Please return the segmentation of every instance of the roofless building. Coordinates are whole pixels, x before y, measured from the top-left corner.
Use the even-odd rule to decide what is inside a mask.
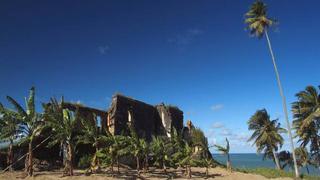
[[[64,102],[63,107],[72,111],[78,111],[85,119],[94,123],[98,126],[109,131],[113,135],[129,135],[129,125],[132,125],[135,129],[139,137],[150,141],[153,135],[156,136],[158,135],[170,137],[172,128],[174,128],[178,131],[181,131],[183,128],[183,112],[178,108],[174,106],[166,105],[163,103],[154,106],[134,99],[120,94],[117,94],[112,97],[112,101],[110,106],[108,110],[104,111],[84,106],[77,104],[68,103]],[[92,115],[95,114],[95,117]]]

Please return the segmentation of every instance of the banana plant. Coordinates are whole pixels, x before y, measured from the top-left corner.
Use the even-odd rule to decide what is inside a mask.
[[[26,108],[24,109],[16,100],[9,96],[7,96],[8,101],[12,104],[15,109],[15,112],[18,114],[20,122],[19,121],[20,126],[19,127],[20,131],[22,131],[23,139],[22,143],[24,142],[28,143],[28,155],[26,159],[26,163],[25,169],[28,174],[28,176],[33,176],[34,169],[33,168],[33,143],[35,138],[39,135],[43,128],[44,123],[42,119],[42,116],[36,112],[35,101],[35,89],[36,88],[32,87],[29,92],[29,99],[25,98]]]
[[[17,113],[13,112],[13,111],[6,108],[0,103],[0,139],[2,142],[5,141],[9,141],[8,155],[7,158],[7,165],[9,165],[9,171],[12,171],[13,155],[14,157],[13,151],[13,147],[15,139],[16,140],[20,137],[23,132],[20,129],[20,122],[17,116],[18,116]]]

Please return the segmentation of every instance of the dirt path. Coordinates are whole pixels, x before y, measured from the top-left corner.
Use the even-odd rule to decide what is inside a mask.
[[[111,172],[106,171],[100,174],[95,174],[88,176],[84,175],[83,171],[79,170],[75,170],[75,176],[71,177],[62,177],[62,171],[44,171],[35,173],[35,177],[31,178],[25,178],[26,180],[30,179],[43,180],[53,180],[57,179],[66,180],[100,180],[111,179],[109,180],[118,179],[149,179],[153,180],[164,179],[187,179],[183,175],[181,171],[172,169],[168,170],[168,174],[164,174],[161,170],[155,169],[150,169],[150,172],[146,174],[142,174],[139,178],[135,170],[121,169],[121,174],[116,174],[113,178],[110,173]],[[247,174],[239,172],[234,172],[230,173],[224,169],[218,167],[210,169],[209,174],[209,179],[220,180],[264,180],[268,179],[259,175],[251,174]],[[21,171],[13,172],[14,173],[7,172],[3,174],[0,174],[0,179],[3,180],[20,179],[25,177],[25,173]],[[205,168],[192,168],[192,179],[205,179]],[[290,178],[277,178],[277,180],[293,180]]]

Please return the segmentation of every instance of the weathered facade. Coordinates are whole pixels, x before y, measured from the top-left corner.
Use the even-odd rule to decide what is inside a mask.
[[[96,125],[104,129],[108,130],[111,134],[116,135],[129,135],[129,125],[132,125],[135,129],[139,137],[144,138],[150,141],[152,137],[157,135],[166,136],[170,137],[172,128],[174,128],[178,131],[181,132],[183,128],[183,112],[179,108],[172,106],[168,106],[163,103],[154,106],[134,99],[120,94],[117,94],[112,97],[112,101],[109,109],[105,111],[83,106],[79,104],[76,104],[65,102],[62,103],[63,108],[69,109],[70,111],[77,112],[85,119],[89,122],[96,123]],[[79,124],[79,128],[81,128],[81,124]]]
[[[145,103],[122,95],[117,94],[113,96],[111,106],[108,111],[107,124],[108,129],[111,134],[118,135],[123,134],[125,135],[129,133],[129,124],[133,125],[139,137],[151,140],[153,135],[161,135],[170,136],[171,128],[175,128],[178,130],[182,130],[183,126],[183,112],[176,107],[168,106],[162,104],[154,106]]]
[[[171,132],[172,128],[174,128],[179,131],[181,131],[183,128],[183,112],[179,109],[177,107],[171,106],[166,106],[166,105],[162,103],[162,104],[154,106],[156,107],[156,108],[161,121],[160,132],[160,134],[165,135],[169,137],[171,136]]]
[[[83,106],[79,104],[75,104],[66,102],[62,102],[62,107],[71,111],[75,112],[77,111],[80,115],[82,117],[88,121],[95,124],[104,129],[106,126],[107,116],[108,116],[106,111],[104,111],[97,109]]]

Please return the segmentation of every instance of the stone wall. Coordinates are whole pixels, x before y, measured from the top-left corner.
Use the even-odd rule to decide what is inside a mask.
[[[106,111],[99,110],[94,108],[86,107],[79,104],[70,103],[66,102],[62,102],[62,107],[69,110],[74,112],[78,111],[78,112],[82,118],[83,117],[86,120],[97,125],[96,118],[99,118],[100,120],[102,130],[103,129],[105,129],[107,125],[107,119],[108,115]],[[79,124],[80,127],[77,128],[81,128],[81,125]],[[96,117],[93,116],[95,115]]]
[[[183,112],[176,107],[168,106],[162,104],[154,106],[145,103],[122,95],[117,94],[113,96],[111,106],[108,112],[108,128],[111,133],[117,135],[121,134],[125,135],[129,134],[128,124],[131,123],[135,129],[139,137],[146,138],[149,142],[153,135],[159,135],[170,136],[171,128],[173,127],[180,131],[182,130],[183,126]]]
[[[172,128],[174,128],[179,132],[182,130],[183,126],[183,112],[179,109],[176,107],[171,106],[167,106],[163,103],[159,105],[156,105],[156,108],[159,115],[161,121],[161,125],[157,127],[159,127],[160,134],[170,137]]]
[[[132,123],[132,124],[136,131],[139,137],[144,138],[150,140],[155,133],[156,126],[156,122],[158,119],[157,112],[153,106],[137,100],[117,94],[117,95],[113,96],[111,106],[108,112],[109,114],[108,122],[110,132],[115,135],[129,135],[128,123]]]

